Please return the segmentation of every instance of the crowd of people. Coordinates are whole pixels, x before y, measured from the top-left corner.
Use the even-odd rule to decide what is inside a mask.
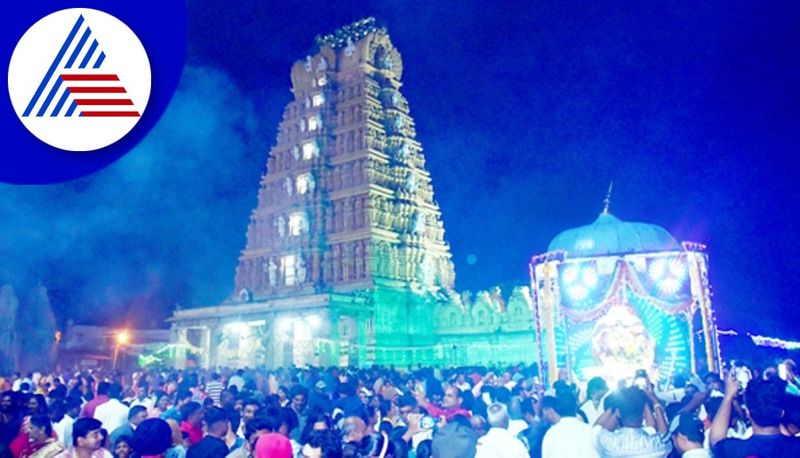
[[[256,369],[184,370],[148,370],[124,374],[82,371],[69,374],[17,374],[0,380],[0,458],[110,458],[153,457],[176,458],[287,458],[310,457],[478,458],[711,457],[800,457],[800,387],[793,362],[787,359],[779,367],[756,370],[736,368],[702,376],[675,375],[665,384],[653,384],[643,370],[610,386],[604,378],[594,378],[585,383],[571,383],[566,375],[548,387],[540,386],[536,367],[462,368],[415,367],[402,370],[393,367]]]

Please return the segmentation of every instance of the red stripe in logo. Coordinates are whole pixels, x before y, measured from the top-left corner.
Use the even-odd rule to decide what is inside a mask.
[[[126,93],[126,89],[123,87],[73,87],[71,86],[67,89],[72,93]]]
[[[133,105],[133,102],[129,99],[75,99],[76,104],[80,106],[81,105]]]
[[[60,77],[66,81],[119,81],[118,75],[114,74],[62,74]]]
[[[84,111],[80,114],[85,117],[138,117],[141,115],[136,111]]]

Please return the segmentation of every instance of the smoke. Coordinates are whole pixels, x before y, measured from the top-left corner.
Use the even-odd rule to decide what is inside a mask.
[[[269,135],[265,135],[254,107],[227,74],[212,67],[186,67],[179,88],[165,115],[149,135],[129,154],[103,171],[72,182],[47,186],[0,186],[0,284],[12,283],[18,295],[40,283],[48,288],[58,321],[97,322],[146,326],[161,325],[176,302],[185,306],[214,304],[231,294],[238,252],[243,248],[248,215],[255,205],[260,173],[264,172]]]

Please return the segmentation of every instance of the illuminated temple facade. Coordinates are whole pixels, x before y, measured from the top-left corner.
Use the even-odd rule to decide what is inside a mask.
[[[287,105],[259,187],[258,203],[251,216],[235,276],[235,288],[229,300],[219,306],[177,310],[172,319],[173,341],[189,352],[179,351],[176,357],[179,367],[193,361],[202,366],[247,366],[409,364],[461,364],[532,361],[537,359],[533,306],[528,287],[518,287],[505,296],[499,291],[457,294],[454,290],[455,273],[442,219],[408,103],[401,91],[403,62],[386,31],[369,18],[316,39],[317,51],[292,65],[291,76],[293,98]]]

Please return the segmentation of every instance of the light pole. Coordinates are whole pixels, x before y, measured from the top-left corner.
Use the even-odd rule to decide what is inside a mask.
[[[117,332],[115,338],[116,343],[115,348],[113,359],[113,364],[112,369],[116,371],[119,351],[122,346],[128,344],[130,341],[130,335],[128,330],[124,329]]]

